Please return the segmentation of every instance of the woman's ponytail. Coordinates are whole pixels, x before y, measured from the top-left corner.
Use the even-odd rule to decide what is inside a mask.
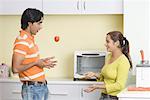
[[[122,52],[128,59],[131,67],[129,68],[132,68],[132,63],[131,58],[129,54],[129,42],[124,36],[122,42],[120,42],[121,46]],[[121,45],[121,43],[122,43],[122,44]]]

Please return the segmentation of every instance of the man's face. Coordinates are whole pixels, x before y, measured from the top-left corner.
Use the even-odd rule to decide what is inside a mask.
[[[35,35],[40,31],[38,30],[42,29],[43,18],[41,18],[41,20],[37,22],[31,23],[29,25],[30,29],[30,33],[33,35]]]

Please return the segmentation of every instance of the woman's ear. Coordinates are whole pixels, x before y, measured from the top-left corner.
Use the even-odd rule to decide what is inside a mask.
[[[116,41],[115,44],[117,47],[120,47],[120,42],[118,41]]]

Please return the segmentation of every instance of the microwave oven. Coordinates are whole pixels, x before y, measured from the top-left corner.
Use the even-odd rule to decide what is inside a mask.
[[[106,52],[104,51],[75,51],[74,56],[74,80],[79,80],[83,78],[85,73],[89,72],[93,72],[98,73],[101,69],[103,66],[105,62],[105,60]]]

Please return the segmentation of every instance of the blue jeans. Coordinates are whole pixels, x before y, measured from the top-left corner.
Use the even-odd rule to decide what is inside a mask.
[[[48,100],[48,91],[49,93],[47,85],[41,84],[31,85],[27,85],[23,84],[22,87],[22,96],[23,100]]]
[[[101,93],[101,96],[99,100],[118,100],[118,97],[116,96],[112,96],[107,94]]]

